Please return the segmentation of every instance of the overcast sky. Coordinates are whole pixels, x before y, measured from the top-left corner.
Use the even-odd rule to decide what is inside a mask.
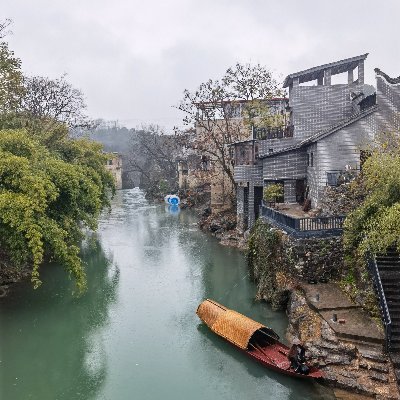
[[[90,117],[119,120],[122,125],[133,127],[146,123],[157,123],[164,126],[182,125],[180,112],[172,107],[179,103],[184,88],[193,89],[209,78],[219,78],[227,68],[237,62],[260,63],[275,72],[280,81],[288,74],[322,64],[370,52],[366,62],[366,83],[374,83],[373,68],[378,67],[393,77],[400,75],[399,35],[400,0],[377,1],[367,0],[237,0],[47,0],[1,0],[1,19],[11,18],[13,35],[7,37],[11,47],[22,60],[24,73],[55,78],[66,72],[70,82],[85,93]]]

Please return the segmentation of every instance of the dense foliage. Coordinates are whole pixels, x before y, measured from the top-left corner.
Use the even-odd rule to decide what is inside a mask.
[[[269,202],[276,203],[278,199],[283,197],[284,192],[282,184],[271,184],[263,188],[263,200],[268,203]]]
[[[377,144],[363,166],[360,182],[365,192],[365,198],[361,205],[348,215],[345,222],[345,244],[350,249],[357,249],[360,254],[384,252],[390,246],[394,245],[400,250],[400,139],[399,134],[385,134],[384,140]]]
[[[267,224],[258,219],[251,231],[248,244],[247,261],[251,276],[257,283],[258,290],[256,299],[264,299],[270,303],[274,309],[281,309],[286,305],[287,299],[287,292],[280,289],[277,277],[284,269],[283,263],[285,262],[283,253],[282,238],[278,231]]]
[[[102,152],[102,145],[83,139],[75,140],[70,138],[69,130],[82,122],[84,105],[82,95],[62,78],[54,81],[44,78],[25,78],[21,72],[21,61],[9,50],[7,42],[0,44],[0,278],[13,268],[31,267],[34,287],[40,286],[39,267],[45,261],[57,261],[65,267],[75,281],[78,292],[82,292],[86,284],[85,274],[79,255],[79,245],[85,228],[95,229],[100,212],[109,202],[110,195],[114,190],[113,178],[105,167],[108,156]]]
[[[28,263],[33,266],[32,280],[36,288],[40,284],[39,275],[39,265],[46,259],[55,260],[63,264],[75,279],[78,290],[82,291],[85,286],[85,276],[79,256],[78,240],[82,238],[82,226],[95,230],[97,218],[102,208],[108,204],[108,193],[113,187],[112,177],[106,172],[103,166],[107,158],[102,154],[100,145],[84,140],[75,141],[65,137],[58,142],[57,149],[51,151],[38,140],[23,130],[2,130],[0,134],[0,249],[9,255],[14,265],[23,265]]]

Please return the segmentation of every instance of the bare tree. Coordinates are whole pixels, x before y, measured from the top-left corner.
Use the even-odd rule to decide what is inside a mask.
[[[140,185],[150,197],[155,197],[176,191],[177,187],[177,166],[176,159],[180,153],[180,145],[175,135],[168,135],[157,125],[143,126],[141,131],[136,131],[132,137],[131,149],[128,155],[129,163],[128,172],[136,172],[140,174]]]
[[[22,108],[25,113],[34,118],[47,121],[55,121],[64,123],[71,129],[75,129],[79,128],[86,129],[92,129],[94,124],[85,113],[86,106],[83,94],[80,90],[73,87],[70,83],[66,81],[66,74],[55,80],[45,77],[38,76],[25,78],[25,85],[26,93],[23,99]]]
[[[177,108],[185,113],[184,124],[196,128],[196,135],[187,145],[208,157],[230,179],[232,189],[234,187],[233,166],[233,158],[230,145],[238,141],[249,138],[250,128],[260,116],[262,107],[264,115],[268,116],[268,100],[281,94],[278,83],[274,78],[271,72],[259,65],[241,64],[237,63],[234,68],[229,68],[221,80],[210,80],[201,84],[197,90],[193,92],[185,89],[183,99]]]
[[[0,21],[0,39],[2,39],[6,36],[11,33],[11,31],[6,29],[12,24],[12,20],[8,18],[7,17],[4,21]]]

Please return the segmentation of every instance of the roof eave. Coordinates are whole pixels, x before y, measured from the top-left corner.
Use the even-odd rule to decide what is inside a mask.
[[[366,59],[369,53],[365,53],[365,54],[334,62],[329,63],[314,67],[288,75],[285,79],[283,84],[283,88],[289,87],[291,80],[292,82],[293,78],[300,77],[303,75],[309,74],[320,71],[322,72],[325,69],[335,67],[341,65],[349,64]]]

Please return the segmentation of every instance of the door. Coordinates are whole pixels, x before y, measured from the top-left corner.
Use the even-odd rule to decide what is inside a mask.
[[[263,187],[261,186],[255,186],[254,189],[254,210],[255,218],[256,220],[259,216],[260,206],[262,205],[263,193]]]
[[[297,179],[296,182],[296,202],[300,204],[302,204],[304,203],[305,195],[305,180],[303,179]]]

